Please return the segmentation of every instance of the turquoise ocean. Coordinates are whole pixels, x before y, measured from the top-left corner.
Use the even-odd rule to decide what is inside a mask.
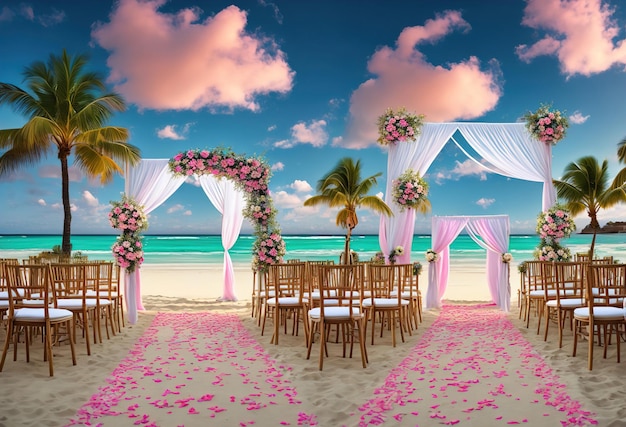
[[[224,261],[220,235],[146,235],[144,238],[145,264],[220,264]],[[286,259],[316,260],[331,259],[337,260],[343,249],[344,235],[284,235],[287,251]],[[0,235],[0,258],[27,258],[61,244],[61,237],[57,235],[19,235]],[[110,248],[115,241],[117,235],[72,235],[73,251],[80,251],[92,259],[112,259]],[[451,246],[452,265],[463,265],[470,266],[484,263],[485,253],[468,235],[460,234]],[[605,234],[597,236],[596,251],[598,256],[613,255],[616,259],[626,262],[626,233],[622,234]],[[540,241],[537,235],[511,235],[510,240],[510,252],[513,256],[515,264],[532,258],[533,251]],[[369,260],[379,249],[378,235],[354,235],[350,247],[358,253],[361,260]],[[241,235],[230,252],[233,262],[240,267],[250,265],[252,244],[255,236]],[[431,235],[415,235],[413,239],[412,260],[424,263],[424,252],[431,247]],[[573,253],[588,251],[592,236],[577,234],[561,241]]]

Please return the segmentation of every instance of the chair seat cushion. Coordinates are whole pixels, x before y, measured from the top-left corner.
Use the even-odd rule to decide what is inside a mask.
[[[324,312],[325,317],[333,320],[350,319],[350,310],[352,310],[352,316],[360,316],[361,312],[360,308],[358,307],[336,306],[338,307],[325,307]],[[321,315],[321,309],[318,307],[312,309],[308,311],[309,318],[315,320],[320,319]]]
[[[594,306],[593,310],[594,312],[594,318],[603,321],[609,321],[613,320],[618,321],[625,319],[626,311],[621,308],[606,306]],[[578,318],[587,319],[589,318],[589,307],[577,308],[579,309],[574,310],[574,316]]]
[[[45,318],[45,312],[43,308],[22,308],[15,311],[14,317],[16,321],[43,321]],[[73,316],[72,312],[68,310],[49,308],[49,316],[50,320],[55,321],[71,320]]]
[[[373,306],[379,308],[388,308],[399,307],[397,298],[370,298],[363,301],[363,307],[371,307]],[[400,300],[401,306],[405,306],[409,304],[409,300]]]
[[[560,299],[557,303],[557,300],[550,300],[545,304],[549,307],[556,307],[559,305],[564,308],[584,307],[587,304],[580,298],[567,298],[565,299]]]
[[[301,300],[297,297],[279,297],[278,300],[278,305],[281,306],[291,306],[296,307],[301,305]],[[272,298],[267,300],[267,304],[270,306],[275,306],[276,304],[276,298]],[[304,299],[303,297],[302,302],[302,303],[306,303],[308,302],[305,297]]]
[[[9,296],[8,291],[0,291],[0,300],[8,300]],[[20,288],[18,289],[17,290],[17,296],[18,294],[21,298],[22,297],[26,294],[25,293],[24,289]]]

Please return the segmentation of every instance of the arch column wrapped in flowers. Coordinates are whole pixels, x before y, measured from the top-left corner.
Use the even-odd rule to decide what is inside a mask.
[[[260,158],[237,155],[229,149],[217,148],[212,150],[190,150],[179,153],[169,161],[169,169],[175,176],[212,175],[220,179],[224,178],[232,181],[237,189],[241,190],[245,196],[246,204],[243,210],[243,215],[253,224],[256,240],[253,246],[252,269],[261,273],[267,271],[270,265],[281,262],[286,252],[285,244],[276,220],[276,212],[269,190],[269,180],[271,176],[271,170],[268,164]]]

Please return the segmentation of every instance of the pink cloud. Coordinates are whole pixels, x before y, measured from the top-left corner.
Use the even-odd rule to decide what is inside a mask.
[[[228,109],[243,108],[255,111],[260,109],[255,97],[272,92],[286,93],[292,88],[294,73],[286,62],[284,54],[270,38],[246,33],[247,13],[234,6],[230,6],[201,22],[199,8],[182,9],[176,13],[162,13],[157,10],[165,4],[166,0],[120,0],[110,16],[110,22],[98,24],[91,34],[97,43],[111,52],[107,62],[111,70],[110,79],[115,85],[115,90],[122,94],[126,100],[143,108],[160,110],[171,109],[178,110],[222,107]]]
[[[501,94],[498,79],[500,74],[497,62],[492,60],[488,69],[483,71],[478,58],[471,56],[465,60],[443,66],[429,63],[417,48],[420,44],[433,43],[454,31],[468,31],[470,27],[458,11],[448,11],[443,15],[439,15],[434,19],[426,21],[425,25],[405,28],[398,37],[395,49],[385,46],[374,53],[368,64],[368,71],[376,76],[364,82],[353,92],[350,102],[350,118],[346,137],[333,140],[333,144],[355,148],[361,148],[374,144],[377,138],[376,122],[378,117],[387,107],[396,108],[404,106],[410,111],[427,116],[425,121],[438,122],[479,117],[495,107]]]
[[[626,45],[623,39],[614,41],[620,30],[619,26],[613,18],[615,10],[601,0],[528,0],[524,13],[523,24],[536,30],[545,30],[547,34],[540,40],[531,45],[520,45],[516,49],[519,58],[527,62],[541,55],[557,55],[562,72],[568,76],[579,74],[587,76],[605,71],[613,66],[626,64]]]

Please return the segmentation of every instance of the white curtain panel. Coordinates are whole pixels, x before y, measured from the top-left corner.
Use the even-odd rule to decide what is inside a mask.
[[[143,159],[136,166],[128,167],[126,171],[125,190],[126,195],[132,197],[140,204],[144,206],[144,212],[148,214],[167,200],[185,181],[186,177],[175,177],[169,170],[168,159]],[[137,320],[137,310],[144,310],[141,295],[141,282],[140,269],[136,269],[132,274],[125,273],[125,295],[129,322],[134,325]]]
[[[436,252],[439,256],[438,261],[429,263],[429,280],[426,301],[426,308],[437,308],[441,307],[441,300],[446,290],[449,271],[449,246],[456,238],[465,227],[469,220],[469,217],[432,217],[432,250]]]
[[[202,188],[213,205],[222,215],[222,224],[221,233],[222,245],[224,249],[224,278],[223,293],[221,299],[227,301],[236,301],[234,269],[229,252],[239,236],[243,221],[243,210],[245,203],[245,197],[244,193],[236,188],[234,182],[231,180],[223,178],[219,179],[211,175],[203,175],[198,178]]]

